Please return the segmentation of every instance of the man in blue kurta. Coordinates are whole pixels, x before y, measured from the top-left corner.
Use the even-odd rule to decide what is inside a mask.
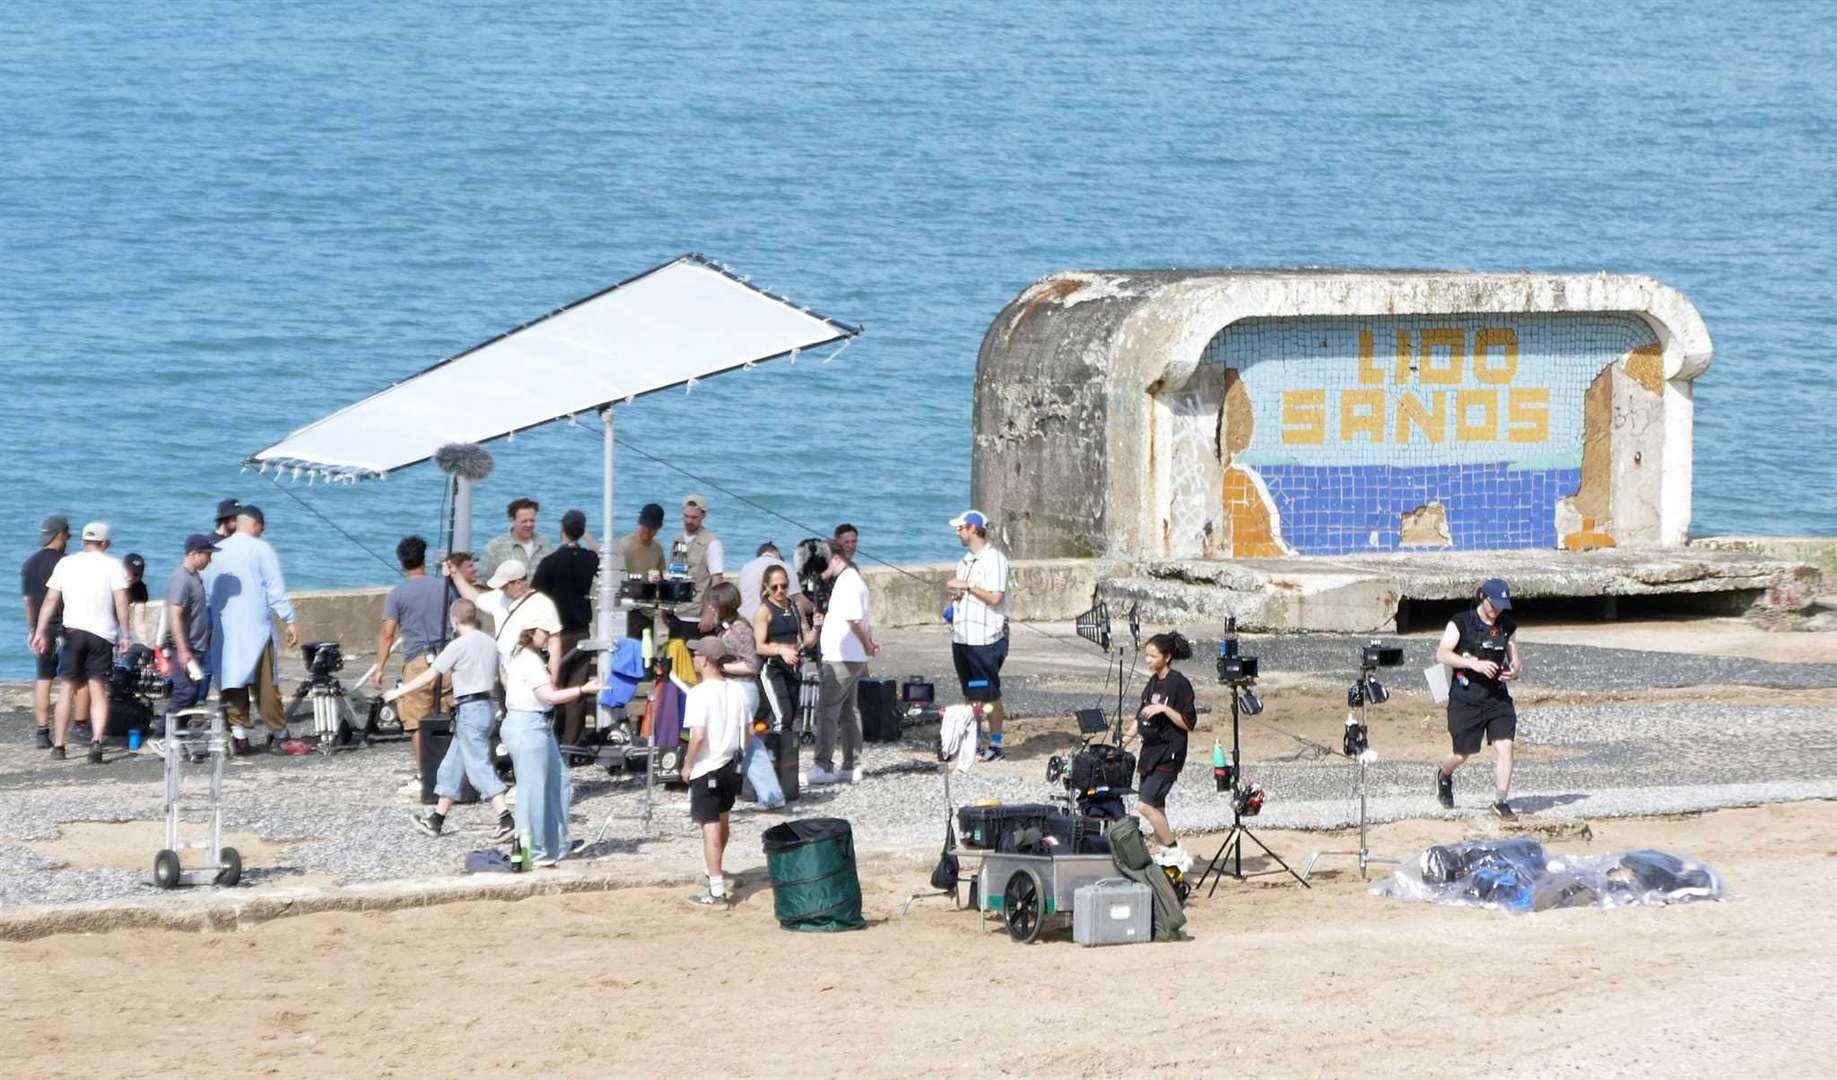
[[[275,550],[262,538],[266,521],[259,506],[241,506],[235,533],[219,541],[206,577],[213,634],[210,667],[232,725],[235,753],[249,755],[250,687],[255,689],[263,720],[269,732],[269,749],[278,750],[276,735],[287,732],[278,684],[278,656],[271,617],[278,616],[284,624],[287,647],[297,646],[299,637]]]

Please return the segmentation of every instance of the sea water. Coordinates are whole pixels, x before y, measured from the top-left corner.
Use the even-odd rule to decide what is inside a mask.
[[[402,4],[17,4],[0,30],[0,341],[9,382],[0,401],[0,534],[23,561],[47,512],[114,523],[118,553],[144,552],[157,592],[189,531],[206,528],[219,497],[262,504],[292,588],[385,582],[396,538],[437,532],[443,487],[427,465],[360,487],[277,486],[238,462],[298,426],[468,346],[687,250],[703,251],[823,314],[867,324],[867,335],[831,364],[775,365],[621,407],[619,433],[668,465],[620,452],[615,525],[624,532],[641,504],[705,492],[733,558],[852,520],[869,554],[897,561],[954,557],[949,518],[968,502],[971,379],[982,334],[999,308],[1036,277],[1067,268],[1329,265],[1642,272],[1683,290],[1703,311],[1717,350],[1697,385],[1695,532],[1837,533],[1831,285],[1837,269],[1837,183],[1833,183],[1837,34],[1822,5],[1314,5],[1276,12],[1223,4]],[[548,531],[570,505],[600,517],[596,430],[557,425],[492,445],[498,470],[479,492],[478,534],[498,532],[510,497],[536,496]],[[25,674],[24,633],[0,634],[0,677]]]

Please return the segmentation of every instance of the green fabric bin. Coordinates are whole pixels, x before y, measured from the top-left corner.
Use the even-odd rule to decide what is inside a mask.
[[[776,916],[784,929],[807,931],[837,931],[863,928],[861,894],[855,863],[851,826],[845,819],[819,818],[782,823],[765,830],[762,840],[773,891]]]

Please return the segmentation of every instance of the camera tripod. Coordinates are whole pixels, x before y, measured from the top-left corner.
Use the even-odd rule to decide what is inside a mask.
[[[1310,877],[1316,864],[1324,857],[1354,857],[1358,858],[1361,880],[1369,880],[1368,869],[1372,862],[1398,866],[1400,859],[1372,856],[1368,844],[1367,800],[1368,736],[1369,707],[1375,701],[1388,700],[1380,686],[1375,695],[1372,689],[1376,684],[1374,666],[1362,667],[1358,680],[1349,691],[1349,697],[1356,696],[1362,711],[1355,736],[1349,732],[1343,749],[1357,764],[1356,790],[1359,807],[1359,842],[1356,850],[1318,851],[1311,857],[1301,877]]]
[[[1279,856],[1242,823],[1242,814],[1236,791],[1238,777],[1233,777],[1233,826],[1193,888],[1196,892],[1210,876],[1214,881],[1208,897],[1214,894],[1222,877],[1229,874],[1241,881],[1246,879],[1242,863],[1243,842],[1247,838],[1305,888],[1311,888],[1303,875],[1298,874]],[[1232,689],[1231,717],[1232,721],[1232,760],[1241,770],[1239,689],[1249,688],[1254,679],[1226,680]]]

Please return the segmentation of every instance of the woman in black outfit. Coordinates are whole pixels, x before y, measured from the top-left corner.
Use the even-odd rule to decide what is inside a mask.
[[[816,629],[805,625],[798,608],[790,597],[788,572],[782,567],[774,565],[767,568],[762,580],[762,601],[753,618],[757,653],[763,664],[759,677],[763,700],[762,714],[770,718],[771,730],[778,733],[778,759],[796,755],[797,739],[795,725],[801,690],[800,662],[801,650],[815,642]]]
[[[1173,667],[1174,662],[1192,657],[1191,645],[1178,633],[1163,633],[1150,638],[1143,654],[1151,675],[1142,692],[1141,703],[1131,731],[1125,733],[1125,742],[1139,730],[1142,740],[1138,762],[1138,813],[1151,827],[1156,840],[1176,854],[1182,854],[1165,816],[1165,799],[1185,763],[1189,733],[1196,727],[1195,692],[1186,677]]]

